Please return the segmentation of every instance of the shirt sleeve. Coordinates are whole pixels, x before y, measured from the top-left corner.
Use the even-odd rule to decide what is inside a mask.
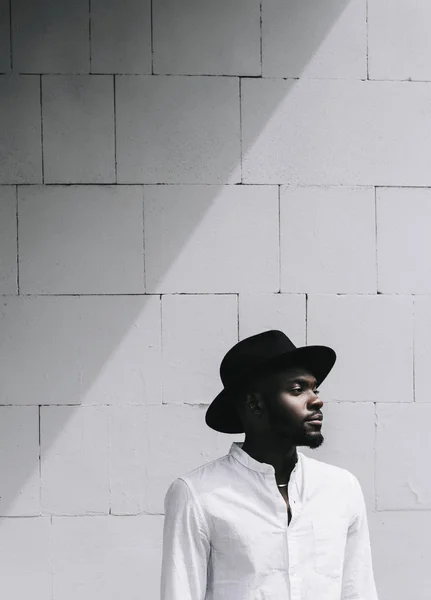
[[[207,575],[207,567],[210,551],[209,534],[198,505],[187,483],[179,477],[171,485],[166,494],[164,503],[165,513],[163,532],[162,566],[161,573],[161,600],[204,600],[206,595]]]
[[[353,474],[349,473],[351,477],[352,489],[352,519],[348,531],[343,572],[342,593],[341,600],[378,600],[377,592],[374,577],[369,532],[365,501],[359,481]]]

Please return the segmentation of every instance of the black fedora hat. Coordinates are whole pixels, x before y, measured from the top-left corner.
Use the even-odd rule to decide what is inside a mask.
[[[313,374],[317,381],[317,385],[321,384],[332,368],[336,359],[336,354],[334,350],[326,346],[310,346],[296,347],[293,343],[283,332],[276,330],[269,330],[244,339],[231,348],[224,357],[220,366],[220,375],[224,388],[216,397],[209,406],[206,412],[205,421],[210,428],[223,433],[243,433],[244,429],[235,407],[235,395],[240,387],[257,375],[275,367],[283,367],[300,366],[306,368]]]

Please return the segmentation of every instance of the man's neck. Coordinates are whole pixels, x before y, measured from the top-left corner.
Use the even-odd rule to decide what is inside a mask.
[[[296,446],[292,445],[287,442],[277,443],[273,441],[267,443],[265,440],[246,437],[246,438],[241,448],[254,459],[263,463],[270,464],[274,467],[277,484],[288,483],[290,475],[298,459]]]

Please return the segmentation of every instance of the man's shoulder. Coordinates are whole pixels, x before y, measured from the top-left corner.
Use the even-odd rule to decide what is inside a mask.
[[[351,487],[352,483],[352,480],[357,479],[351,471],[346,468],[338,466],[310,456],[302,453],[302,457],[304,464],[304,468],[312,475],[311,479],[320,480],[333,484],[335,482]]]
[[[225,479],[229,478],[230,467],[229,462],[229,453],[202,464],[195,468],[184,473],[176,478],[172,483],[177,485],[186,484],[193,494],[198,495],[210,490],[213,486],[218,485]]]

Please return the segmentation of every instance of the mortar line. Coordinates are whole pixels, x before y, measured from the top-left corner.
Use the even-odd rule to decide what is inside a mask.
[[[308,345],[308,293],[306,293],[305,296],[305,345]]]
[[[13,33],[12,29],[13,25],[12,20],[12,0],[9,0],[9,42],[10,46],[9,50],[10,70],[13,71]]]
[[[281,185],[278,185],[278,242],[278,293],[281,293]]]
[[[117,113],[116,98],[117,93],[116,90],[116,76],[114,73],[113,78],[113,106],[114,128],[114,165],[115,179],[115,183],[118,184],[118,177],[117,156],[117,118],[116,111]]]
[[[262,16],[263,10],[262,6],[263,2],[262,0],[260,2],[260,77],[264,76],[263,75],[263,23]]]
[[[412,344],[412,382],[413,402],[416,402],[416,383],[415,379],[416,371],[416,360],[415,362],[416,351],[416,298],[414,294],[412,298],[413,306],[413,321]]]
[[[367,75],[366,76],[367,80],[370,80],[369,73],[369,16],[368,12],[369,6],[369,0],[366,0],[366,16],[365,14],[366,22],[366,71]]]
[[[160,350],[161,370],[160,385],[160,389],[162,405],[167,403],[164,402],[164,383],[163,385],[164,377],[164,356],[163,333],[163,295],[161,294],[159,295],[160,301],[159,299],[160,322]]]
[[[239,293],[235,296],[237,296],[237,341],[241,340],[240,339],[240,323],[239,304]]]
[[[88,23],[89,45],[89,72],[91,75],[92,69],[92,7],[91,0],[88,0]]]
[[[144,184],[142,187],[142,223],[143,245],[143,268],[144,270],[143,275],[143,279],[144,291],[146,294],[147,287],[147,283],[146,264],[147,260],[146,253],[146,242],[145,238],[146,238],[145,234],[146,230],[145,223],[145,197]]]
[[[378,251],[378,226],[377,203],[377,186],[374,186],[374,203],[375,235],[375,266],[376,272],[375,276],[376,280],[376,293],[379,294],[379,274]]]
[[[41,131],[41,170],[42,182],[44,185],[45,181],[44,158],[44,138],[43,115],[43,82],[42,75],[39,75],[40,93],[40,109]]]
[[[39,507],[42,511],[42,484],[41,453],[41,405],[38,405],[38,444],[39,454],[38,459],[39,479],[38,483],[39,487]]]
[[[240,178],[241,184],[244,184],[243,177],[243,138],[242,115],[242,79],[243,78],[239,77],[239,126],[240,132],[239,130],[240,142]]]
[[[374,435],[373,446],[374,444],[373,453],[373,475],[374,497],[374,510],[377,511],[377,485],[376,480],[377,458],[377,423],[378,419],[377,412],[377,404],[378,403],[374,402]]]
[[[151,57],[151,74],[154,75],[154,43],[153,22],[153,0],[150,0],[150,35]]]
[[[16,239],[17,261],[17,271],[16,275],[17,291],[18,297],[20,294],[20,281],[19,258],[19,209],[18,211],[19,194],[18,185],[15,185],[15,193],[16,215]]]

